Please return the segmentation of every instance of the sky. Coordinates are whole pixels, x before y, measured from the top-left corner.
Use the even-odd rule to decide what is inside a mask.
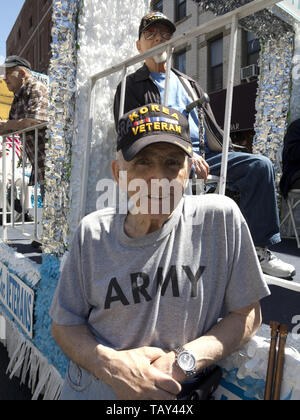
[[[18,15],[21,10],[25,0],[0,0],[1,9],[0,16],[0,63],[4,62],[6,54],[6,40],[15,22]]]

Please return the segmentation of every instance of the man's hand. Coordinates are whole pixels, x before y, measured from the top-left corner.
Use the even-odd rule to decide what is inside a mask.
[[[184,373],[176,364],[176,358],[175,351],[171,351],[171,352],[164,353],[164,354],[153,362],[152,365],[161,371],[171,376],[172,378],[181,383],[185,381],[186,377]]]
[[[0,120],[0,137],[1,135],[6,133],[6,125],[7,121],[3,120]]]
[[[162,368],[162,364],[167,365],[167,361],[159,363],[157,369],[154,362],[163,357],[167,354],[159,348],[149,347],[144,347],[133,350],[115,352],[110,359],[107,382],[114,390],[119,400],[176,400],[176,396],[181,390],[181,386],[172,376],[169,368]]]
[[[6,120],[8,121],[1,120],[0,123],[0,135],[3,135],[15,132],[40,124],[40,121],[32,119],[21,119],[19,120]]]
[[[199,155],[195,153],[194,152],[193,156],[190,161],[191,165],[194,165],[197,177],[197,178],[202,179],[206,182],[210,171],[209,166],[205,160]]]
[[[173,378],[152,365],[154,361],[166,354],[163,350],[153,347],[146,347],[130,350],[117,351],[97,343],[94,337],[86,325],[72,326],[62,326],[52,323],[52,333],[56,341],[70,359],[84,368],[91,372],[97,377],[112,387],[119,399],[134,400],[176,400],[176,396],[181,390],[181,385]]]

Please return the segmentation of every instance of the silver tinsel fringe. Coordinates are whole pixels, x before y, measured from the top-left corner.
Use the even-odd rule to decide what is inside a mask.
[[[291,27],[285,22],[266,9],[251,15],[243,19],[239,22],[245,29],[255,34],[257,38],[263,39],[278,38],[284,33],[291,30]],[[196,0],[200,5],[201,9],[204,11],[210,11],[217,15],[222,15],[227,13],[252,1],[253,0],[230,0],[222,1],[200,0]]]
[[[288,121],[289,104],[291,93],[291,86],[292,66],[294,43],[294,30],[292,26],[276,15],[269,10],[266,9],[243,19],[238,23],[245,29],[253,33],[261,41],[260,70],[259,85],[257,94],[256,109],[255,137],[253,144],[253,151],[264,155],[270,158],[275,165],[278,181],[280,176],[280,170],[277,163],[276,154],[282,145]],[[231,11],[252,1],[253,0],[234,0],[220,1],[203,0],[197,1],[202,9],[211,11],[217,15],[222,15]]]
[[[50,100],[48,133],[49,141],[46,150],[47,161],[46,166],[46,195],[43,216],[43,231],[42,238],[44,252],[63,255],[68,245],[68,223],[70,178],[71,156],[71,148],[73,136],[74,111],[75,107],[75,90],[77,59],[77,17],[82,0],[53,0],[52,57],[50,63]]]
[[[259,86],[256,104],[256,111],[255,136],[253,146],[253,151],[269,157],[275,166],[278,182],[280,177],[280,170],[276,156],[282,145],[288,122],[288,117],[290,97],[293,50],[293,38],[290,33],[283,33],[279,39],[272,39],[263,43],[262,52],[260,59],[260,69]]]

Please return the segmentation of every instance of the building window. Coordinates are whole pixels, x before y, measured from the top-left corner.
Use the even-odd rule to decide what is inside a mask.
[[[175,0],[175,8],[176,6],[175,12],[175,16],[176,22],[181,20],[182,19],[186,16],[187,8],[187,4],[186,0]]]
[[[186,51],[181,51],[179,52],[174,54],[174,67],[181,72],[185,74],[186,74]]]
[[[29,19],[29,29],[31,29],[33,25],[33,20],[32,15]]]
[[[209,90],[211,92],[221,90],[223,89],[223,37],[218,39],[210,42],[209,45],[209,66],[208,70]]]
[[[248,32],[247,33],[247,39],[246,37],[247,44],[246,51],[247,55],[246,64],[248,66],[252,64],[258,64],[259,56],[261,48],[259,39],[255,37],[254,33]]]
[[[152,10],[155,11],[163,12],[163,0],[155,0],[157,1],[153,1],[152,6]]]

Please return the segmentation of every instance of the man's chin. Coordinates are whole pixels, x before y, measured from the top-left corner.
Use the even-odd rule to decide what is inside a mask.
[[[164,52],[153,57],[154,60],[156,64],[158,64],[165,63],[167,60],[167,53],[165,50]]]

